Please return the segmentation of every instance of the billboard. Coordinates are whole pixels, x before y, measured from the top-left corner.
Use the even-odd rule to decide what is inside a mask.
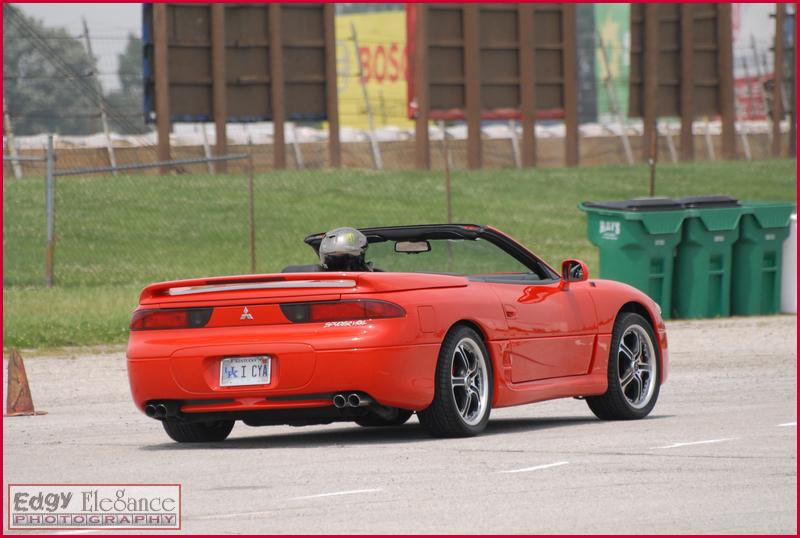
[[[629,56],[630,38],[630,4],[602,4],[594,4],[596,32],[605,49],[605,55],[598,45],[596,50],[597,106],[598,114],[603,115],[612,115],[612,97],[607,86],[604,82],[609,75],[617,104],[623,117],[627,115],[629,74],[630,70]]]
[[[630,117],[644,116],[645,100],[646,29],[648,13],[655,17],[653,24],[655,31],[654,55],[657,59],[657,67],[652,71],[657,81],[655,101],[658,116],[675,116],[686,114],[690,117],[724,114],[723,107],[725,100],[723,96],[727,85],[732,86],[732,44],[721,26],[730,24],[730,5],[696,3],[686,10],[681,4],[660,4],[650,13],[642,3],[630,6],[631,34],[629,96],[628,109]],[[683,110],[682,85],[688,85],[691,105],[688,110]],[[725,71],[726,60],[730,65],[730,72]],[[688,59],[689,67],[682,65],[684,59]],[[732,28],[726,27],[728,35]],[[683,50],[685,46],[691,50]]]
[[[413,126],[406,113],[406,84],[409,77],[405,25],[405,10],[399,10],[336,15],[338,93],[340,122],[343,126],[364,129],[369,125],[359,74],[360,63],[376,127],[391,126],[409,128]],[[357,38],[359,50],[355,49],[353,29]]]
[[[226,122],[253,122],[273,119],[272,93],[276,72],[271,63],[272,47],[279,48],[282,59],[283,104],[287,120],[325,120],[328,115],[326,96],[326,30],[323,4],[282,4],[276,13],[268,4],[228,4],[223,6],[220,46],[223,50],[219,60],[222,66],[220,81],[224,96]],[[212,9],[209,4],[166,4],[166,65],[161,68],[167,79],[168,89],[170,122],[205,122],[214,120],[214,55]],[[153,4],[143,4],[143,31],[145,92],[144,101],[146,121],[156,121],[156,42],[159,34],[154,27]],[[271,17],[277,13],[281,37],[275,41],[270,33]]]
[[[538,119],[564,119],[566,107],[571,105],[568,93],[576,90],[577,64],[573,6],[555,3],[529,4],[529,11],[522,9],[523,4],[479,4],[476,43],[470,44],[466,29],[467,4],[426,4],[428,21],[424,34],[425,43],[421,53],[427,57],[428,71],[427,82],[430,104],[429,118],[433,119],[456,120],[465,119],[469,65],[477,65],[481,119],[521,119],[522,94],[521,89],[524,79],[533,83],[535,98],[535,114]],[[407,37],[409,44],[409,72],[413,72],[417,46],[415,42],[417,4],[407,4]],[[408,87],[408,115],[412,118],[417,116],[416,89],[411,78]],[[527,79],[522,74],[523,54],[532,57],[531,71]],[[524,35],[519,28],[524,24],[530,25],[530,32]]]

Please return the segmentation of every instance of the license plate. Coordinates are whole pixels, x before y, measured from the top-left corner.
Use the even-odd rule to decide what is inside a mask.
[[[252,356],[250,357],[236,357],[224,358],[220,364],[220,387],[239,386],[269,384],[271,375],[271,356]]]

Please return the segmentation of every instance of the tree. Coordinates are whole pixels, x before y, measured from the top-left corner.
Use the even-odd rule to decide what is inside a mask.
[[[149,131],[150,127],[144,123],[143,86],[143,47],[141,39],[129,33],[126,48],[118,57],[118,75],[120,83],[120,89],[110,93],[107,97],[108,105],[118,114],[110,118],[113,130],[120,133],[135,134]],[[124,117],[123,121],[119,120],[119,116]]]
[[[70,35],[64,28],[52,28],[33,18],[25,15],[16,7],[4,3],[3,36],[3,61],[4,95],[16,134],[35,134],[49,132],[73,134],[85,134],[97,131],[99,115],[97,105],[87,87],[91,87],[91,77],[95,62],[88,55],[80,39]]]

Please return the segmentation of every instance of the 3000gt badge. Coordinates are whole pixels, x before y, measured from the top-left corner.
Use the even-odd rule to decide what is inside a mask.
[[[324,328],[335,327],[344,327],[363,326],[367,324],[367,320],[354,320],[350,321],[343,321],[327,322],[324,324]]]

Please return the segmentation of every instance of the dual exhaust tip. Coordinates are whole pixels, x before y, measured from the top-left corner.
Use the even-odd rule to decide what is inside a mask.
[[[169,410],[165,404],[161,403],[162,404],[147,404],[145,407],[145,413],[148,417],[158,419],[166,418],[169,414]]]
[[[347,394],[343,393],[338,393],[333,398],[333,405],[338,409],[342,409],[346,407],[364,407],[372,404],[372,400],[366,396],[362,396],[357,393],[351,393]]]
[[[357,408],[369,406],[373,404],[372,399],[367,396],[363,396],[357,393],[339,393],[333,396],[333,405],[338,409],[343,409],[347,407]],[[170,416],[170,409],[163,403],[148,403],[144,409],[146,415],[151,418],[158,419],[163,419]]]

